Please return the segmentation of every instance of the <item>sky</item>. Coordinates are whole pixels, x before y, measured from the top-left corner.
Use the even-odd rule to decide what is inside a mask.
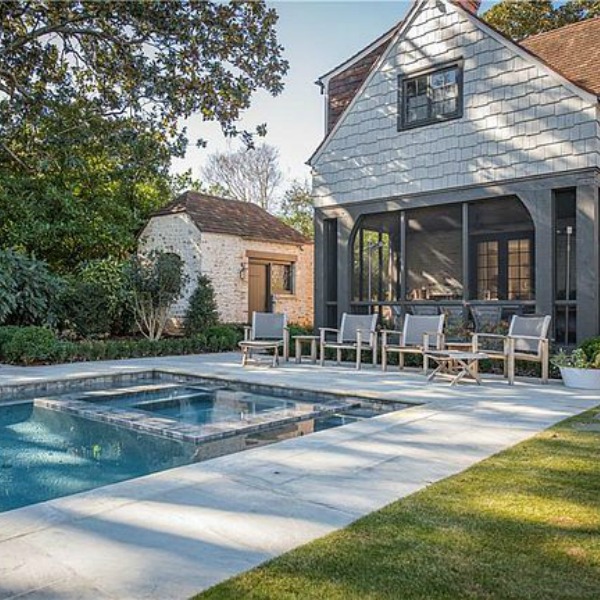
[[[274,98],[263,92],[258,92],[240,122],[241,127],[253,130],[258,124],[266,123],[268,132],[263,141],[279,148],[280,162],[287,185],[295,179],[302,181],[310,176],[310,168],[305,164],[324,136],[324,98],[315,82],[318,77],[344,61],[388,30],[403,17],[413,3],[409,0],[331,0],[326,2],[311,0],[298,1],[280,0],[268,3],[280,14],[277,29],[279,41],[285,48],[284,55],[290,64],[283,93]],[[204,122],[199,118],[192,117],[187,124],[190,141],[200,137],[208,141],[207,148],[197,148],[191,141],[185,158],[174,161],[173,170],[179,172],[191,169],[194,177],[201,179],[201,168],[210,152],[237,148],[239,143],[225,140],[217,124]],[[484,2],[482,9],[487,9],[492,2]]]

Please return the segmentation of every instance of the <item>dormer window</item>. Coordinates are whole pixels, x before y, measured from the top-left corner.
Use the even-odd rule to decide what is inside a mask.
[[[399,77],[399,113],[398,126],[399,130],[412,128],[461,117],[463,101],[462,94],[462,61],[453,64],[420,72],[410,77]]]

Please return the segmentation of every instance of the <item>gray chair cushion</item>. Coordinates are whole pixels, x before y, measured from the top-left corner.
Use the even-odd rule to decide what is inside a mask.
[[[342,320],[338,337],[338,343],[357,343],[357,331],[362,329],[363,333],[362,340],[367,345],[370,341],[364,331],[374,332],[377,320],[377,315],[358,315],[344,314]]]
[[[284,329],[286,326],[286,315],[279,313],[265,313],[255,312],[253,315],[252,338],[254,340],[280,340],[284,338]]]
[[[407,315],[405,319],[403,334],[401,344],[405,346],[414,346],[423,344],[423,337],[425,333],[442,333],[444,320],[444,315],[428,316]],[[437,341],[433,335],[430,344],[435,345]]]
[[[534,337],[545,340],[548,336],[548,331],[550,323],[550,317],[546,316],[519,316],[515,315],[512,319],[510,326],[508,335],[515,338],[515,350],[523,352],[529,352],[538,353],[540,346],[540,342],[535,340],[519,339],[519,336]]]

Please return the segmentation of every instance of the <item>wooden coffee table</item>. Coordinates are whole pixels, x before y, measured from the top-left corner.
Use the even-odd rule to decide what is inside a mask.
[[[433,372],[428,376],[428,381],[432,381],[438,376],[446,376],[451,378],[450,385],[454,385],[463,380],[475,381],[479,385],[482,383],[478,372],[478,362],[489,357],[486,354],[478,352],[467,352],[459,350],[432,351],[425,352],[426,357],[436,362],[437,366]]]

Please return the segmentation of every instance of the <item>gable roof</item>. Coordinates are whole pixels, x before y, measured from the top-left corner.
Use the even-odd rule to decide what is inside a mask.
[[[552,68],[577,85],[595,94],[600,95],[600,16],[546,32],[531,36],[523,40],[519,44],[540,58]]]
[[[479,17],[473,11],[466,9],[454,0],[444,0],[487,33],[528,60],[537,64],[587,100],[593,100],[588,96],[600,96],[600,17],[569,25],[544,33],[532,36],[518,43],[512,40]],[[320,153],[346,116],[358,95],[364,89],[378,67],[385,59],[391,47],[397,42],[424,0],[415,0],[405,19],[366,48],[376,47],[377,43],[384,45],[384,49],[355,88],[353,97],[348,100],[342,114],[338,116],[334,125],[326,134],[307,162],[309,166]],[[318,80],[320,84],[326,77],[338,72],[342,67],[347,68],[363,56],[359,53]],[[581,26],[582,31],[571,31]],[[565,50],[568,45],[571,49],[571,53]],[[546,35],[549,39],[543,40]]]
[[[243,238],[299,245],[313,243],[309,239],[257,205],[252,203],[222,198],[191,191],[187,191],[151,216],[155,217],[186,213],[201,232],[219,233],[236,236]]]

